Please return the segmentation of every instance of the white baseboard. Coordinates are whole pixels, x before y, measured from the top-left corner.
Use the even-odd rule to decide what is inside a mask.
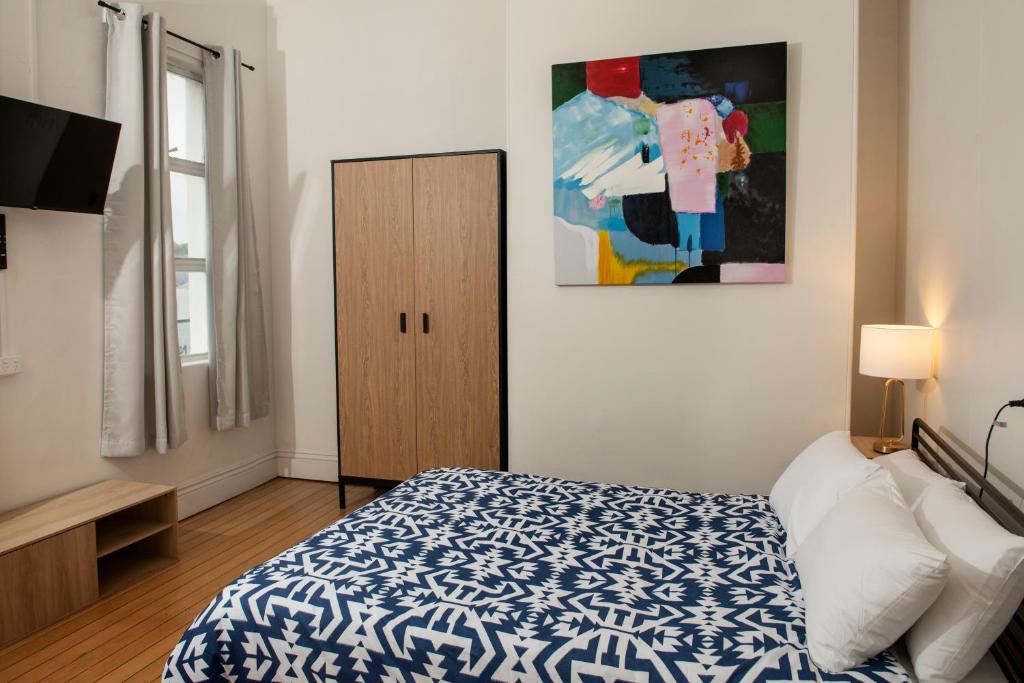
[[[200,478],[178,485],[178,519],[183,519],[243,493],[277,477],[277,451],[270,451],[218,470]]]
[[[332,482],[337,482],[337,458],[336,454],[307,451],[271,451],[231,465],[178,486],[178,519],[184,519],[254,488],[278,476]]]
[[[283,477],[333,482],[338,482],[338,473],[337,454],[294,450],[292,451],[277,451],[277,475]]]

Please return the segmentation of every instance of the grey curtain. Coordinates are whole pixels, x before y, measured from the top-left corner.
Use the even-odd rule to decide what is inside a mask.
[[[207,128],[207,170],[210,198],[211,250],[209,281],[211,289],[210,354],[210,401],[211,425],[216,431],[248,426],[251,420],[267,416],[270,404],[269,367],[253,210],[244,133],[241,62],[240,53],[235,49],[219,48],[220,58],[204,52],[203,56]]]
[[[187,437],[178,347],[167,146],[165,25],[160,14],[147,14],[148,30],[141,29],[141,6],[133,3],[120,4],[127,17],[117,18],[108,12],[107,81],[107,117],[123,123],[104,223],[104,373],[101,454],[108,457],[139,455],[149,444],[162,453],[183,443]]]
[[[144,210],[143,191],[144,140],[142,84],[143,80],[141,7],[133,3],[120,3],[126,16],[118,18],[110,12],[104,12],[107,30],[106,99],[105,117],[123,124],[113,164],[103,224],[104,339],[103,394],[101,438],[101,454],[108,457],[129,456],[141,453],[145,446],[144,395],[145,351],[142,343],[145,317],[144,294]]]
[[[147,430],[157,451],[163,453],[184,443],[187,437],[177,324],[176,289],[174,267],[174,244],[172,232],[166,80],[167,66],[165,21],[158,13],[147,14],[148,29],[143,32],[145,145],[147,270],[145,279],[147,303],[146,337],[147,361],[146,376]]]

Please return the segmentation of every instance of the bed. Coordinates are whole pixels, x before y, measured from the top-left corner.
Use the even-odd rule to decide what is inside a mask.
[[[794,565],[784,557],[785,533],[765,496],[682,493],[664,489],[582,483],[517,474],[459,469],[435,469],[424,472],[230,584],[195,620],[170,655],[164,674],[167,681],[235,680],[494,681],[639,681],[910,680],[906,669],[888,651],[841,675],[816,669],[803,646],[803,607]]]

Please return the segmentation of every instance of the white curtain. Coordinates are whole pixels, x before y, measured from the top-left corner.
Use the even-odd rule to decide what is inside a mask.
[[[270,406],[269,367],[263,312],[263,303],[247,157],[245,146],[240,53],[235,49],[217,48],[220,58],[204,52],[203,56],[207,129],[207,172],[210,197],[211,255],[209,263],[211,295],[210,348],[210,400],[211,426],[218,431],[248,426],[251,420],[266,416]]]
[[[145,449],[144,398],[145,353],[142,341],[145,317],[144,302],[144,220],[143,181],[144,148],[142,84],[143,76],[141,6],[122,2],[123,18],[105,10],[104,15],[108,26],[105,118],[122,123],[110,181],[103,228],[104,329],[104,369],[101,444],[101,454],[110,457],[137,455]]]
[[[101,441],[101,454],[108,457],[140,455],[149,444],[162,453],[183,443],[187,438],[178,348],[167,148],[166,92],[166,50],[163,18],[156,14],[145,16],[149,29],[143,30],[140,4],[122,3],[123,17],[107,12],[108,34],[107,57],[107,117],[123,124],[111,181],[104,224],[104,378]]]

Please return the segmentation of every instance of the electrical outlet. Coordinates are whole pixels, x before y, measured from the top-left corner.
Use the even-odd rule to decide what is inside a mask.
[[[22,369],[22,356],[4,356],[0,358],[0,376],[10,375],[19,373]]]

